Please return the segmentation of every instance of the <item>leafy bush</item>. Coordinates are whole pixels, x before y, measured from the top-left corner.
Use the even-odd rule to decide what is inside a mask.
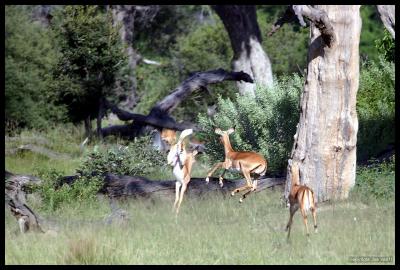
[[[209,119],[206,115],[199,115],[199,123],[205,131],[202,135],[202,139],[206,141],[207,152],[211,157],[211,161],[224,160],[224,155],[223,147],[218,138],[219,136],[214,133],[213,124],[225,130],[236,125],[236,131],[230,136],[232,147],[238,151],[255,151],[261,153],[268,161],[268,172],[279,171],[284,168],[293,144],[293,137],[296,131],[296,125],[299,119],[299,98],[303,85],[303,79],[297,75],[283,77],[279,80],[275,80],[274,86],[270,88],[256,86],[256,99],[249,96],[241,96],[237,95],[235,100],[218,98],[218,111],[213,120]]]
[[[63,172],[60,172],[54,169],[47,171],[39,171],[38,175],[43,181],[39,186],[34,187],[41,197],[43,202],[41,205],[43,209],[53,211],[59,209],[64,204],[79,203],[84,202],[86,203],[96,201],[96,195],[103,185],[103,181],[96,177],[92,177],[89,179],[85,177],[79,177],[72,185],[64,185],[57,189],[56,187],[60,179],[63,175]]]
[[[360,75],[360,84],[357,97],[357,109],[359,121],[359,126],[357,148],[357,156],[359,160],[366,160],[370,158],[375,157],[385,150],[389,144],[395,144],[394,122],[395,112],[395,68],[394,63],[388,62],[381,57],[378,63],[373,61],[362,64]]]
[[[375,40],[375,45],[377,48],[379,52],[385,59],[385,60],[393,62],[395,61],[395,42],[391,35],[387,29],[385,29],[383,38]]]
[[[119,175],[138,175],[145,176],[160,168],[166,164],[166,156],[165,154],[154,149],[150,143],[150,136],[144,137],[136,138],[134,142],[129,143],[127,146],[121,145],[115,145],[101,149],[99,146],[95,146],[94,150],[88,155],[86,159],[77,171],[81,176],[89,179],[95,175],[100,175],[107,172]]]
[[[357,170],[356,184],[352,192],[359,195],[366,200],[372,197],[380,199],[385,199],[389,200],[394,198],[395,194],[395,156],[393,155],[389,160],[381,163],[374,163],[366,167],[358,167]]]

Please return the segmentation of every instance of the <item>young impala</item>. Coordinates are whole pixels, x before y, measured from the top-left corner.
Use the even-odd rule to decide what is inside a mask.
[[[220,139],[224,147],[225,153],[225,160],[214,165],[214,166],[208,173],[206,178],[206,182],[209,183],[209,178],[213,173],[213,172],[219,168],[225,169],[219,178],[219,182],[221,187],[223,186],[223,177],[227,169],[228,170],[233,170],[241,172],[244,176],[246,180],[246,185],[242,187],[236,189],[232,191],[231,195],[234,196],[238,192],[248,190],[247,192],[243,194],[239,201],[239,202],[243,202],[247,194],[256,190],[259,177],[265,175],[267,168],[267,161],[260,154],[253,152],[238,152],[234,151],[230,143],[229,136],[233,131],[234,133],[234,128],[231,128],[223,132],[220,128],[216,128],[215,133],[221,136]],[[252,183],[251,174],[255,174],[258,175]]]
[[[195,150],[192,152],[187,152],[185,148],[184,138],[189,135],[193,133],[192,129],[185,129],[181,134],[176,144],[172,144],[169,152],[167,156],[167,163],[173,167],[173,173],[176,179],[176,190],[174,206],[177,215],[179,212],[180,205],[183,199],[183,196],[187,188],[187,186],[190,181],[192,166],[195,161],[195,157],[198,152]]]
[[[292,178],[290,191],[289,195],[290,215],[289,221],[286,227],[286,231],[288,231],[287,239],[289,239],[293,216],[299,208],[307,231],[307,236],[309,236],[309,233],[307,221],[307,213],[310,209],[313,215],[314,225],[314,229],[317,233],[316,212],[316,208],[315,204],[314,193],[312,189],[304,185],[300,185],[299,176],[299,168],[297,163],[289,160],[289,164],[291,168],[291,172]]]

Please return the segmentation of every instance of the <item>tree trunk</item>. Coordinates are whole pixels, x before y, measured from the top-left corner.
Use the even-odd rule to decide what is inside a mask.
[[[232,67],[233,71],[244,71],[254,78],[259,84],[269,86],[273,84],[272,70],[270,61],[267,55],[264,51],[261,45],[262,40],[260,30],[257,21],[256,9],[255,6],[221,5],[212,6],[221,19],[228,33],[230,39],[234,54],[232,62]],[[244,94],[248,93],[254,95],[255,84],[251,84],[243,82],[237,82],[240,94]]]
[[[104,113],[104,98],[100,98],[99,101],[97,120],[97,134],[98,138],[102,139],[102,124],[101,124]]]
[[[318,201],[347,198],[350,190],[355,185],[356,163],[356,147],[358,124],[356,109],[356,98],[359,82],[359,44],[361,27],[360,6],[356,5],[339,6],[335,5],[319,5],[313,8],[309,6],[293,6],[297,16],[305,16],[312,21],[310,32],[310,44],[308,54],[308,65],[306,79],[301,99],[300,121],[297,127],[291,158],[299,164],[300,174],[300,183],[305,184],[314,190]],[[287,181],[285,191],[285,197],[288,197],[291,182],[290,165],[288,165]]]
[[[92,127],[91,120],[90,116],[88,116],[84,119],[85,133],[86,137],[87,137],[91,138],[92,134]]]
[[[126,101],[121,104],[124,107],[131,109],[137,104],[137,96],[136,92],[137,84],[135,73],[134,73],[136,68],[139,57],[133,47],[134,19],[135,21],[136,7],[133,5],[113,5],[111,6],[113,17],[115,24],[119,23],[121,24],[120,33],[121,39],[126,46],[126,52],[128,56],[128,62],[132,72],[130,76],[131,84],[131,91],[126,100]]]
[[[389,31],[393,38],[394,40],[395,38],[395,5],[377,5],[377,9],[380,15],[382,21],[387,30]]]

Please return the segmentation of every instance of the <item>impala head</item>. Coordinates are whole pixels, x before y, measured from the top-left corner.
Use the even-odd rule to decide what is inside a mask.
[[[161,139],[166,145],[166,149],[169,149],[171,146],[172,145],[176,143],[176,131],[171,129],[169,129],[163,128],[161,132]]]
[[[227,129],[229,130],[224,131],[217,127],[215,127],[215,130],[214,130],[216,134],[220,135],[221,136],[220,138],[222,143],[223,138],[225,137],[229,138],[229,135],[235,131],[235,127],[231,128]]]
[[[182,132],[176,144],[171,145],[170,149],[167,156],[167,163],[172,166],[176,166],[174,165],[180,160],[183,164],[186,159],[186,154],[185,147],[184,138],[193,133],[193,129],[187,129],[183,131]]]

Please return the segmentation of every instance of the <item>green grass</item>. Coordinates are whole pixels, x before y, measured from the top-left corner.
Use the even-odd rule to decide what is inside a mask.
[[[243,204],[239,204],[237,198],[209,195],[201,199],[186,197],[182,204],[180,215],[176,218],[172,211],[173,197],[166,201],[159,200],[135,201],[120,204],[120,207],[128,211],[130,219],[127,225],[106,225],[101,221],[110,214],[110,209],[106,199],[90,205],[66,205],[55,212],[38,214],[49,220],[55,220],[58,231],[57,237],[32,233],[25,235],[16,234],[17,225],[10,213],[6,210],[5,255],[5,264],[350,264],[349,256],[392,256],[394,261],[394,228],[395,224],[394,201],[375,201],[365,204],[355,199],[328,205],[320,205],[317,216],[319,229],[317,234],[312,233],[308,242],[300,215],[296,213],[293,225],[290,244],[286,242],[286,233],[284,229],[289,215],[288,210],[279,204],[280,193],[275,191],[264,191],[248,197]]]
[[[124,203],[120,203],[120,207],[128,212],[129,220],[127,224],[119,225],[105,225],[104,220],[111,212],[108,201],[100,198],[93,202],[77,202],[63,205],[55,210],[45,210],[41,198],[36,194],[28,195],[28,204],[47,222],[43,224],[58,231],[57,236],[31,233],[24,235],[19,234],[16,221],[6,205],[5,224],[5,264],[12,264],[352,264],[349,256],[392,256],[394,264],[395,236],[395,199],[366,197],[370,190],[365,187],[372,182],[394,183],[394,173],[385,173],[393,170],[369,170],[361,169],[357,176],[358,189],[345,201],[319,205],[317,215],[319,231],[316,235],[312,232],[309,241],[305,235],[305,229],[299,213],[295,214],[290,243],[286,242],[286,233],[284,229],[289,217],[289,211],[280,204],[281,192],[268,190],[250,195],[242,205],[238,203],[239,197],[224,197],[216,194],[198,198],[185,197],[178,218],[172,211],[173,198],[149,200],[130,200]],[[82,154],[76,150],[82,138],[81,131],[71,135],[62,135],[62,129],[55,129],[52,134],[41,134],[54,145],[52,150],[76,155],[72,158],[65,160],[51,160],[43,156],[31,153],[6,157],[6,170],[17,173],[35,174],[40,170],[49,170],[54,168],[67,174],[73,174],[81,162]],[[208,168],[206,156],[199,156],[198,161],[194,166],[193,177],[204,177]],[[146,176],[152,179],[173,179],[172,172],[168,169]],[[87,146],[88,151],[93,148],[94,143]],[[310,216],[309,223],[312,229],[312,220]]]

